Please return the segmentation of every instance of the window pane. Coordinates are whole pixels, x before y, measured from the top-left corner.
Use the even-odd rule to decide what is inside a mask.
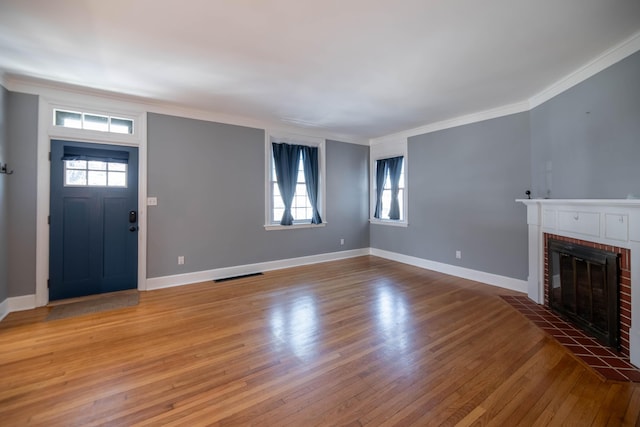
[[[123,163],[108,163],[108,170],[111,171],[117,171],[126,172],[127,164]]]
[[[94,171],[90,170],[88,173],[88,185],[91,186],[106,186],[107,184],[107,175],[106,171]]]
[[[107,163],[102,161],[89,161],[88,164],[88,169],[91,170],[106,170],[107,168]]]
[[[387,175],[384,183],[384,187],[382,187],[386,190],[391,188],[390,178],[388,174]]]
[[[385,179],[382,196],[382,209],[380,217],[382,219],[389,219],[389,213],[391,202],[391,186],[390,177],[388,174]],[[400,175],[398,184],[399,186],[398,197],[400,220],[404,220],[404,205],[405,169],[405,165],[403,161]]]
[[[55,110],[55,125],[69,128],[73,128],[80,129],[82,126],[82,118],[81,113],[72,112],[59,110]]]
[[[65,185],[72,186],[86,186],[86,170],[71,170],[67,169],[65,173]]]
[[[126,173],[124,172],[108,172],[108,186],[111,187],[126,187]]]
[[[89,114],[84,114],[84,118],[83,129],[101,131],[108,131],[108,117],[106,116],[93,115]]]
[[[134,132],[134,120],[130,119],[111,117],[104,115],[59,110],[54,110],[54,125],[70,128],[90,130],[132,135]]]
[[[299,223],[309,223],[312,216],[312,210],[307,193],[304,174],[304,164],[301,155],[298,162],[298,170],[297,179],[294,196],[292,202],[291,213],[294,218],[294,222]],[[275,167],[272,155],[270,166],[272,172],[271,195],[272,199],[271,206],[271,211],[273,222],[278,223],[281,219],[284,208],[284,203],[281,198],[279,190],[277,186]],[[318,197],[321,199],[323,195],[319,194]]]
[[[113,118],[112,116],[111,120],[110,131],[114,133],[129,134],[133,134],[133,120],[127,119]]]
[[[84,160],[65,160],[65,165],[67,169],[86,169],[88,163]]]

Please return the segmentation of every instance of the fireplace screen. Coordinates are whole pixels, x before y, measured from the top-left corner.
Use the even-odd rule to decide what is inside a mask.
[[[568,319],[604,344],[619,349],[619,329],[618,258],[617,254],[570,243],[549,239],[548,243],[549,265],[549,303],[551,309]]]

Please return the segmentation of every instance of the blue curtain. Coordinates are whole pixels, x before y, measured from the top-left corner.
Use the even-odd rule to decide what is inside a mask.
[[[291,208],[297,184],[298,168],[301,146],[297,145],[291,145],[283,143],[272,143],[274,162],[277,182],[285,207],[283,215],[280,224],[283,225],[292,225],[294,219],[291,213]]]
[[[319,167],[318,162],[318,147],[302,146],[301,147],[306,186],[308,197],[313,210],[311,224],[321,224],[322,222],[318,209],[318,180],[319,175],[318,171]]]
[[[374,214],[374,218],[380,218],[382,213],[382,197],[387,170],[387,159],[381,159],[376,161],[376,202]]]
[[[399,181],[402,170],[403,157],[392,158],[386,159],[388,168],[391,187],[391,204],[389,212],[389,218],[392,220],[400,220],[400,215],[399,202],[398,198],[399,192]]]

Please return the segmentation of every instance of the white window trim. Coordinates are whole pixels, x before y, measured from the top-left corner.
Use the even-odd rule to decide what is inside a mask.
[[[408,227],[408,217],[409,182],[408,177],[409,165],[407,151],[407,138],[380,141],[372,141],[370,148],[370,215],[369,220],[371,224],[376,224],[399,227]],[[376,168],[376,161],[381,159],[397,157],[403,156],[404,176],[404,181],[403,208],[404,218],[400,220],[380,219],[374,217],[376,200],[376,184],[375,180]]]
[[[327,223],[326,210],[326,139],[304,135],[300,135],[268,129],[265,133],[265,217],[264,227],[266,231],[301,229],[325,227]],[[287,226],[271,223],[272,199],[271,189],[272,153],[271,144],[274,142],[301,145],[314,146],[319,148],[318,158],[319,166],[319,178],[318,189],[319,193],[318,200],[318,210],[323,221],[321,224],[301,223],[296,223]]]

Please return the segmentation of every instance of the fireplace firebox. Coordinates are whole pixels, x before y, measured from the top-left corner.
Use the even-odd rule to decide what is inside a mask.
[[[549,264],[548,275],[549,291],[548,295],[550,308],[582,329],[604,344],[616,349],[620,349],[619,294],[619,259],[618,254],[568,242],[548,239]]]

